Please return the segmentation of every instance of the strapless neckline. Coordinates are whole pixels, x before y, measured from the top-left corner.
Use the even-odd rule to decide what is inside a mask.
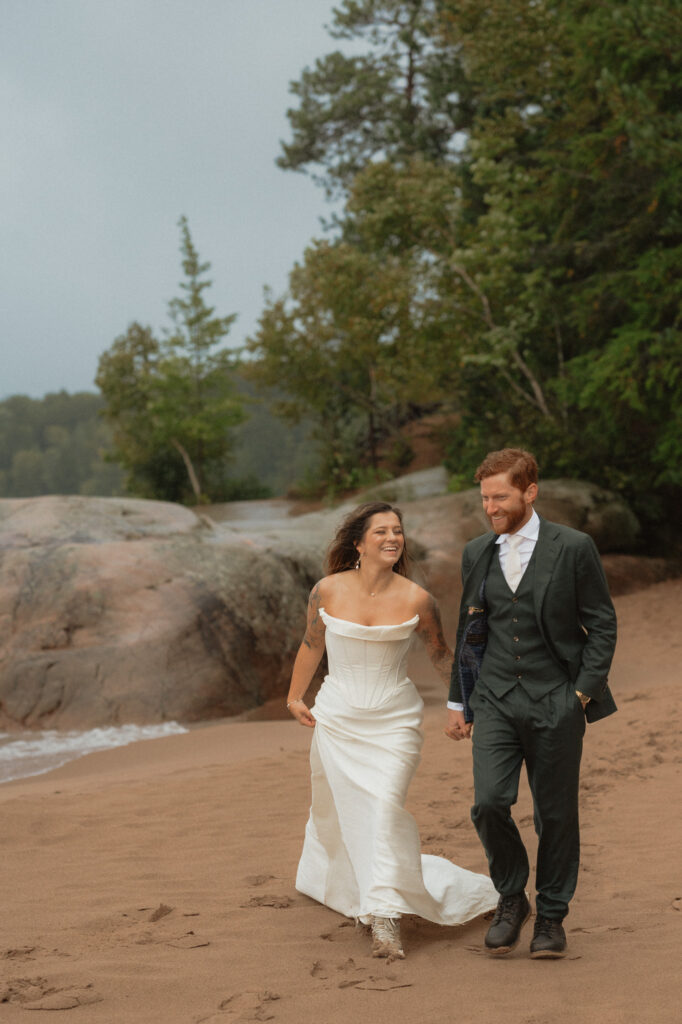
[[[365,629],[386,629],[403,627],[415,623],[419,621],[419,615],[418,613],[409,619],[399,623],[391,624],[367,625],[351,620],[336,617],[327,612],[324,607],[320,607],[319,611],[326,617],[336,621]]]

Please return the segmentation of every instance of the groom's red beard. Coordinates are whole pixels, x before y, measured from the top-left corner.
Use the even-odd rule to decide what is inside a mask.
[[[494,532],[498,534],[509,533],[515,532],[528,516],[528,507],[524,501],[520,500],[511,507],[508,506],[504,509],[498,509],[495,514],[503,517],[496,520],[490,515],[486,513],[487,517]]]

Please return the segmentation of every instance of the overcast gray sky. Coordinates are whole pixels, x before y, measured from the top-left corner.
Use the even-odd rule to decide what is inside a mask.
[[[318,218],[330,215],[322,190],[301,174],[279,170],[274,163],[281,139],[289,137],[286,108],[294,103],[287,86],[307,66],[339,45],[326,33],[334,0],[0,0],[0,215],[2,271],[0,285],[0,399],[18,393],[39,397],[52,390],[93,390],[98,357],[135,319],[158,330],[167,323],[167,301],[178,293],[181,276],[178,218],[185,213],[201,259],[210,261],[213,287],[206,295],[219,315],[239,314],[228,340],[237,345],[256,327],[265,284],[279,294],[286,288],[288,272],[312,237],[322,235]]]

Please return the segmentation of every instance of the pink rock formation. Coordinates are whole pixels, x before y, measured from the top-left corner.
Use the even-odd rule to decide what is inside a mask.
[[[323,571],[324,551],[345,511],[362,498],[334,510],[292,517],[285,501],[238,503],[200,515],[186,508],[162,502],[71,497],[0,500],[0,728],[83,728],[130,723],[189,722],[237,714],[280,697],[286,692],[291,666],[304,629],[307,594]],[[380,495],[403,506],[416,578],[438,597],[449,636],[458,609],[461,550],[467,541],[488,529],[476,489],[446,495],[444,471],[436,467],[382,486]],[[602,550],[626,550],[636,538],[637,521],[620,501],[592,486],[559,481],[543,483],[539,512],[592,533]],[[613,556],[621,589],[634,570],[629,556]],[[649,562],[648,572],[662,579],[666,568]]]
[[[304,626],[306,596],[317,575],[317,561],[302,552],[293,572],[287,559],[229,531],[216,538],[212,526],[187,509],[167,503],[114,499],[48,497],[0,501],[0,727],[77,728],[132,722],[143,724],[168,720],[193,721],[235,714],[286,690],[288,671]]]

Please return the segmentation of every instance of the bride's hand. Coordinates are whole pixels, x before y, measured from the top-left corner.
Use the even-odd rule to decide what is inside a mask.
[[[445,734],[451,739],[458,740],[470,738],[472,730],[472,723],[466,723],[462,712],[448,709],[447,714],[447,724],[445,730]]]
[[[289,706],[288,710],[301,725],[312,728],[315,726],[315,719],[310,711],[303,701],[296,701]]]

